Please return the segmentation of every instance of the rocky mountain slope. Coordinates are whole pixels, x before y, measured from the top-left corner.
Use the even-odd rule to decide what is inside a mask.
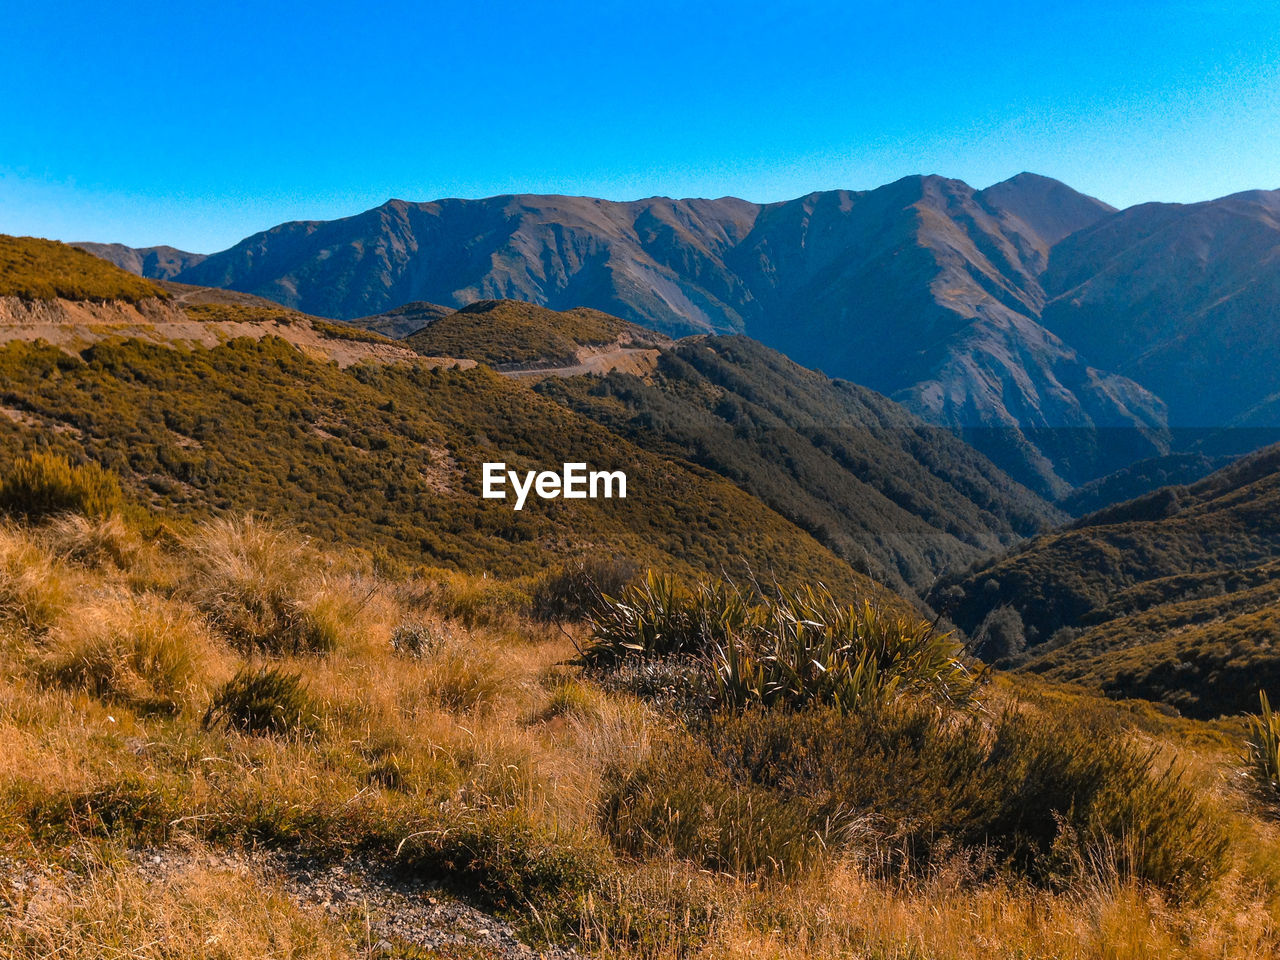
[[[517,299],[556,309],[589,306],[666,333],[745,333],[798,361],[890,395],[927,420],[958,432],[1020,481],[1053,498],[1141,460],[1201,449],[1207,429],[1252,429],[1214,436],[1207,455],[1239,454],[1273,438],[1256,430],[1280,427],[1280,329],[1275,321],[1280,295],[1280,193],[1255,191],[1200,204],[1147,204],[1121,212],[1049,178],[1023,174],[982,190],[939,176],[912,176],[866,192],[829,191],[766,206],[734,199],[615,202],[576,197],[516,195],[482,200],[395,201],[342,221],[288,223],[248,238],[230,249],[180,266],[183,281],[247,291],[318,315],[370,319],[373,328],[403,335],[439,305],[453,309],[482,299]],[[106,253],[145,275],[170,276],[180,256],[112,251]],[[432,305],[425,314],[386,315],[418,300]]]

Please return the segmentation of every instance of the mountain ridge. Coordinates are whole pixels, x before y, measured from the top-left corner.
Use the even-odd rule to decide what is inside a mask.
[[[759,204],[733,198],[614,201],[558,195],[513,194],[476,200],[447,199],[418,203],[395,199],[346,219],[283,223],[191,265],[177,275],[186,282],[244,290],[314,314],[350,319],[379,316],[415,300],[456,308],[478,300],[515,299],[558,310],[587,306],[671,335],[745,333],[797,361],[888,394],[928,421],[959,433],[1021,482],[1052,498],[1140,461],[1181,452],[1168,424],[1199,425],[1188,408],[1217,425],[1280,426],[1280,334],[1253,350],[1246,333],[1259,306],[1280,301],[1270,258],[1254,264],[1253,248],[1280,252],[1279,235],[1265,214],[1273,195],[1258,190],[1194,206],[1147,205],[1120,211],[1053,179],[1026,172],[980,190],[939,175],[912,175],[871,190],[815,192],[789,201]],[[1196,211],[1251,229],[1233,247],[1223,226],[1202,291],[1195,289]],[[1255,388],[1236,388],[1214,373],[1232,350],[1248,365]],[[1219,351],[1202,349],[1193,363],[1169,345],[1219,328]],[[1174,333],[1148,343],[1142,331],[1167,313]],[[1153,304],[1136,302],[1130,276],[1161,292]],[[1112,248],[1134,261],[1123,270],[1107,272]],[[1234,277],[1246,284],[1228,298]]]

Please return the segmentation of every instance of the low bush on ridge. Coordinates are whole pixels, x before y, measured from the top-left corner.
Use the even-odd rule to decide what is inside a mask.
[[[274,666],[248,667],[242,668],[216,692],[204,715],[202,724],[206,729],[223,728],[250,734],[284,734],[302,732],[317,713],[300,675]]]
[[[990,723],[976,715],[941,723],[936,707],[901,699],[897,703],[849,712],[830,707],[793,711],[757,708],[709,715],[687,732],[676,732],[637,769],[613,782],[601,812],[605,829],[618,851],[637,857],[666,852],[710,869],[739,873],[795,876],[816,862],[821,851],[842,851],[889,875],[920,869],[965,851],[1044,885],[1054,886],[1099,873],[1152,884],[1185,896],[1200,896],[1227,868],[1228,834],[1216,810],[1178,771],[1130,741],[1111,722],[1082,710],[1059,716],[1033,709],[1009,710]]]
[[[688,588],[674,578],[651,573],[610,602],[593,618],[593,637],[579,657],[583,666],[613,671],[629,658],[667,659],[686,658],[697,661],[710,676],[716,705],[737,710],[752,705],[798,708],[827,704],[843,709],[888,700],[902,693],[923,695],[948,704],[964,704],[972,697],[978,682],[964,662],[960,644],[925,621],[884,610],[869,601],[853,604],[840,602],[821,586],[778,591],[775,596],[756,600],[725,581],[701,581]]]

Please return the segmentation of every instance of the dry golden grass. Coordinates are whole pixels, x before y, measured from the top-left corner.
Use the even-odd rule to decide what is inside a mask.
[[[162,879],[147,881],[126,861],[95,867],[87,877],[62,876],[46,880],[0,904],[0,956],[19,958],[163,958],[167,960],[249,960],[259,958],[291,958],[295,960],[335,960],[355,955],[347,932],[319,915],[302,911],[285,893],[247,872],[226,866],[191,864]]]
[[[364,955],[359,939],[297,908],[280,890],[253,876],[206,864],[148,881],[118,854],[127,847],[182,844],[202,851],[279,844],[337,858],[355,848],[434,876],[451,875],[485,902],[518,911],[552,937],[574,936],[585,952],[617,958],[735,957],[996,958],[1260,958],[1280,955],[1280,835],[1243,788],[1230,728],[1136,715],[1133,735],[1174,754],[1231,819],[1233,866],[1200,903],[1177,902],[1107,871],[1105,857],[1062,890],[1037,889],[959,857],[889,880],[861,847],[834,850],[810,871],[781,882],[713,874],[666,855],[636,861],[610,853],[600,809],[610,785],[638,771],[679,722],[628,696],[603,689],[566,666],[577,638],[521,618],[517,587],[455,576],[405,583],[383,582],[358,558],[328,553],[258,521],[216,522],[169,543],[146,543],[110,520],[0,528],[0,591],[7,639],[0,652],[0,957],[331,957]],[[263,735],[200,727],[213,691],[244,664],[272,665],[301,677],[315,714],[305,731]],[[328,638],[316,644],[246,642],[225,611],[266,631],[272,603],[287,611],[272,629],[303,615]],[[52,866],[45,894],[3,892],[6,855]],[[415,651],[394,647],[391,637],[405,624],[425,627],[427,642]],[[1045,684],[1031,709],[1051,711],[1079,695]],[[1012,703],[1016,691],[1002,680],[982,698],[993,713]]]

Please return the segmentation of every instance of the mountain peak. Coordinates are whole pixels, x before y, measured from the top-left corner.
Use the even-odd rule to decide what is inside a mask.
[[[1116,212],[1116,208],[1100,200],[1082,193],[1053,178],[1025,171],[978,192],[976,196],[986,207],[994,212],[1017,217],[1050,247],[1077,230],[1083,229]]]

